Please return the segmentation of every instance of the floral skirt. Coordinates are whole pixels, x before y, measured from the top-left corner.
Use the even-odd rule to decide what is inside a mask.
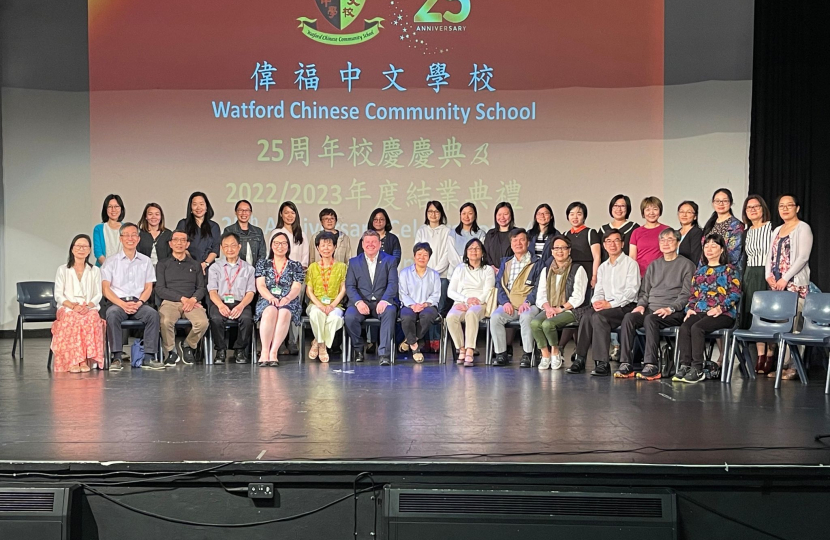
[[[70,310],[60,308],[57,313],[57,320],[52,327],[53,338],[51,348],[54,354],[53,371],[58,372],[64,372],[88,359],[103,369],[104,333],[104,322],[100,317],[97,310],[91,310],[82,315]]]

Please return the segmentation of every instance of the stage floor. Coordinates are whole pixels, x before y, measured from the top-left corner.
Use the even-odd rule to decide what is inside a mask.
[[[817,434],[830,433],[830,398],[823,393],[824,370],[813,370],[810,386],[787,380],[780,391],[773,390],[773,380],[745,381],[737,374],[731,386],[713,380],[689,386],[668,381],[641,382],[518,368],[518,359],[509,367],[439,365],[434,355],[420,366],[403,357],[393,367],[380,367],[373,357],[365,364],[299,363],[295,357],[285,357],[280,368],[254,368],[249,365],[182,366],[160,372],[128,368],[116,373],[94,371],[88,374],[51,373],[46,370],[48,339],[26,339],[26,360],[11,358],[12,340],[0,340],[0,460],[97,461],[294,460],[484,461],[673,464],[830,464],[830,447],[813,441]],[[810,447],[814,449],[729,449],[723,447],[783,447]],[[671,450],[629,450],[652,446]]]

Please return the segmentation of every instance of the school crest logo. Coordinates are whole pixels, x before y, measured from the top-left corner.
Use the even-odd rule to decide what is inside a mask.
[[[370,0],[314,0],[320,13],[327,24],[322,24],[323,28],[318,28],[318,19],[303,17],[297,19],[300,23],[299,27],[307,37],[320,43],[335,45],[348,45],[359,44],[375,37],[382,27],[380,23],[384,20],[380,17],[369,19],[363,19],[364,27],[362,31],[350,33],[332,33],[325,31],[329,25],[339,31],[344,31],[357,20],[365,5]]]

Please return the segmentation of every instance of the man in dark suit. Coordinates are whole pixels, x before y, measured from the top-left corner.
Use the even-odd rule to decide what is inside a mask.
[[[363,253],[350,260],[346,278],[346,289],[349,305],[345,314],[345,326],[351,338],[356,362],[362,362],[364,358],[363,352],[362,323],[368,317],[375,317],[381,320],[380,340],[378,351],[380,358],[380,365],[390,365],[390,346],[397,317],[396,299],[398,291],[398,277],[395,265],[395,258],[380,251],[381,241],[379,234],[372,230],[366,230],[361,237]]]

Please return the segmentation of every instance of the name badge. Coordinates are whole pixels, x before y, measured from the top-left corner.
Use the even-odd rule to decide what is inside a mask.
[[[324,296],[320,298],[321,302],[325,305],[329,305],[331,303],[332,299],[327,296]]]
[[[226,303],[231,304],[235,302],[235,299],[233,295],[229,294],[228,295],[224,295],[223,298],[224,303]]]
[[[531,286],[533,285],[533,281],[531,280],[527,280],[526,283],[526,285]]]
[[[280,287],[276,286],[271,288],[271,293],[276,296],[282,295],[281,294],[282,292]]]
[[[376,301],[376,297],[374,296],[372,296],[371,299],[371,301]]]

